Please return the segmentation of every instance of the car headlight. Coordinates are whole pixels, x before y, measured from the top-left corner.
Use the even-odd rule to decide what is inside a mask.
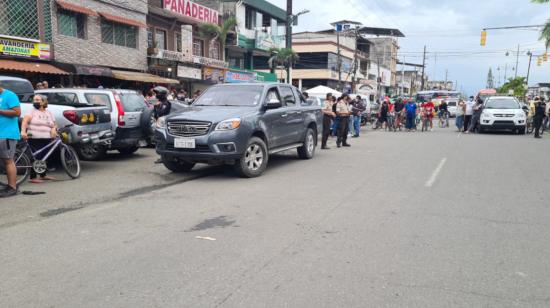
[[[526,117],[525,112],[521,111],[516,113],[516,117],[520,118],[522,119]]]
[[[485,112],[483,112],[482,115],[482,117],[488,118],[492,117],[492,114]]]
[[[156,120],[155,125],[156,127],[160,129],[162,129],[166,127],[166,117],[160,117]]]
[[[234,130],[240,127],[241,123],[241,119],[239,118],[235,118],[231,119],[225,120],[221,122],[216,126],[215,130],[221,131],[230,130]]]

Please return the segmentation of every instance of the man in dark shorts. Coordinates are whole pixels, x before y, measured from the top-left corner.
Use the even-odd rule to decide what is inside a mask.
[[[17,194],[17,187],[16,182],[17,172],[15,164],[13,159],[15,154],[17,141],[20,139],[20,135],[18,123],[18,119],[21,113],[19,100],[16,94],[10,90],[4,89],[0,86],[0,160],[3,164],[6,171],[8,186],[4,187],[0,187],[0,197],[9,197]]]

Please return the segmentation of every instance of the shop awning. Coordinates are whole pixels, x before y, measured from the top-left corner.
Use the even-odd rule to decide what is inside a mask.
[[[137,27],[146,28],[147,26],[145,23],[137,20],[125,18],[123,17],[110,14],[102,12],[98,13],[100,15],[107,20],[118,23],[120,23],[128,25]]]
[[[149,83],[172,84],[179,84],[178,80],[166,78],[146,73],[135,72],[115,70],[112,70],[113,77],[117,79],[124,80],[144,82]]]
[[[34,62],[28,62],[9,60],[0,60],[0,70],[9,70],[27,72],[42,73],[46,74],[69,75],[69,73],[54,66],[46,63]]]
[[[78,75],[89,75],[96,76],[113,77],[113,75],[111,71],[111,69],[104,67],[88,66],[84,65],[73,65],[76,73]]]
[[[81,6],[76,5],[74,4],[59,0],[56,0],[56,3],[63,9],[70,11],[87,15],[92,16],[99,16],[99,14],[91,9]]]

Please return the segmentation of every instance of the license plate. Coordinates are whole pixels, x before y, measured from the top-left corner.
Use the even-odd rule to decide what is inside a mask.
[[[194,149],[195,147],[195,139],[189,138],[176,138],[174,142],[174,147],[177,148],[183,148]]]
[[[146,147],[148,144],[149,143],[145,140],[139,140],[138,145],[141,147]]]

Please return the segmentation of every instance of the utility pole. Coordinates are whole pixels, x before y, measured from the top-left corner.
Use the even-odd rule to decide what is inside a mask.
[[[357,58],[358,50],[358,27],[356,27],[355,30],[355,47],[354,58],[353,71],[351,89],[351,93],[357,93],[356,89],[355,91],[356,83],[356,74],[358,67],[358,56]]]
[[[515,74],[515,78],[517,78],[517,74],[519,59],[520,46],[518,43],[518,46],[516,58]]]
[[[405,56],[403,56],[403,61],[401,75],[401,96],[405,95],[404,94],[404,74],[405,60]]]
[[[381,85],[380,68],[380,58],[381,57],[377,56],[377,81],[378,89],[377,89],[379,100],[380,100],[382,95],[381,94]]]
[[[503,84],[506,83],[507,75],[507,63],[505,63],[504,73],[504,77]]]
[[[531,63],[533,54],[529,51],[527,54],[529,55],[529,61],[527,73],[526,81],[527,87],[528,85],[528,84],[530,72]]]
[[[286,48],[288,49],[292,49],[292,28],[293,16],[292,12],[293,2],[292,0],[287,0],[287,8],[286,15],[287,13],[286,28]],[[289,64],[286,71],[288,83],[292,85],[292,79],[290,75],[291,73],[291,68]]]
[[[448,90],[447,82],[448,78],[448,71],[446,68],[445,73],[445,82],[444,84],[445,90]]]
[[[342,91],[342,78],[341,73],[342,62],[341,58],[340,39],[340,33],[341,32],[337,31],[337,59],[338,79],[338,84],[337,89],[338,91]]]
[[[425,72],[426,54],[426,46],[424,46],[423,57],[422,72],[421,89],[419,90],[423,91],[424,90],[425,82]]]

